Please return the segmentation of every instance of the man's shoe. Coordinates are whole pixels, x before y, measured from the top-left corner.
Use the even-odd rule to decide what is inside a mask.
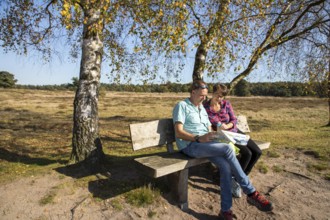
[[[241,192],[241,188],[239,184],[236,182],[235,178],[232,178],[232,186],[231,190],[233,197],[238,198],[240,198],[242,196]]]
[[[271,202],[264,196],[257,191],[255,191],[252,195],[247,197],[247,202],[257,207],[259,210],[264,211],[269,211],[273,210],[273,206]]]
[[[234,214],[233,213],[230,209],[229,211],[222,212],[222,210],[219,214],[219,217],[224,220],[230,220],[237,219],[237,216]]]

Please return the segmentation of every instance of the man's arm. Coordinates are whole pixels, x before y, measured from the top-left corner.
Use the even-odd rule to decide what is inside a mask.
[[[183,128],[183,124],[180,122],[175,122],[175,133],[177,138],[182,139],[187,141],[191,141],[191,142],[195,141],[195,137],[196,135],[186,132]]]
[[[175,122],[175,126],[174,124],[175,129],[175,133],[177,138],[192,142],[196,141],[195,138],[196,135],[192,134],[188,132],[183,129],[183,124],[180,122]],[[204,135],[199,137],[199,142],[208,142],[212,141],[213,133],[215,132],[210,132]],[[210,131],[212,131],[210,125],[209,130]]]

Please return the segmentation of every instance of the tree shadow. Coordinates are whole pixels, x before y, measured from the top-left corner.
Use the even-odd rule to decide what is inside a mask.
[[[5,161],[17,163],[18,162],[26,164],[33,165],[44,166],[57,163],[64,164],[68,161],[66,160],[55,160],[44,158],[36,158],[25,155],[21,155],[15,152],[12,152],[6,149],[2,148],[0,148],[0,159]]]
[[[153,120],[159,120],[157,119],[142,117],[130,117],[118,115],[114,115],[116,116],[106,117],[104,117],[100,118],[100,120],[108,122],[114,122],[116,121],[126,125],[128,125],[132,123],[138,123],[145,122]]]
[[[73,178],[78,179],[94,175],[98,178],[88,182],[88,189],[93,196],[94,197],[104,200],[121,195],[138,188],[149,185],[159,188],[168,200],[173,203],[171,196],[166,195],[170,191],[166,188],[167,184],[164,182],[165,178],[154,179],[144,175],[138,170],[133,156],[115,156],[105,155],[105,157],[101,164],[97,165],[94,169],[90,169],[90,164],[86,164],[85,162],[55,168],[54,170],[62,174]]]
[[[125,143],[129,144],[132,142],[129,139],[130,137],[126,135],[120,134],[122,133],[110,132],[113,134],[120,137],[116,138],[115,138],[107,136],[103,136],[101,137],[102,141],[108,141],[120,143]]]
[[[330,121],[329,123],[321,126],[319,127],[323,128],[329,128],[330,126]]]
[[[219,216],[211,215],[204,213],[199,213],[191,209],[186,210],[188,211],[184,211],[188,214],[189,214],[199,220],[218,220],[219,218]]]

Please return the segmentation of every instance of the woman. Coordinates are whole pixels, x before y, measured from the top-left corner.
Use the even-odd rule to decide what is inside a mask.
[[[215,131],[218,129],[227,130],[233,132],[239,132],[236,126],[237,122],[237,119],[234,113],[232,106],[229,101],[224,98],[228,93],[227,87],[223,84],[215,84],[213,87],[213,91],[212,98],[204,102],[203,104],[208,114],[210,122],[212,123],[212,127]],[[262,154],[262,152],[258,146],[253,140],[249,139],[249,140],[246,146],[236,145],[240,150],[240,156],[239,161],[242,168],[246,175],[250,173],[253,167]],[[233,179],[233,189],[232,189],[234,197],[240,197],[241,193],[240,192],[239,184]]]

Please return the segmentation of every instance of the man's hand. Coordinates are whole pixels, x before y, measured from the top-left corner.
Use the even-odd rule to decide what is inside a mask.
[[[181,139],[194,142],[195,141],[195,137],[196,135],[186,132],[183,128],[183,124],[178,122],[174,125],[176,137]],[[199,142],[209,142],[213,141],[216,137],[216,133],[217,132],[213,131],[199,137]]]
[[[199,137],[199,142],[203,143],[206,142],[210,142],[214,140],[215,138],[216,140],[217,132],[215,131],[211,131],[213,132],[210,132],[206,134]]]

